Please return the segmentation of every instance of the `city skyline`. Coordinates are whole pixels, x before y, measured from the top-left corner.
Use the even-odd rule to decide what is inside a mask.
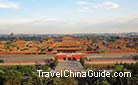
[[[134,32],[138,32],[138,11],[136,10],[138,7],[138,2],[135,0],[106,0],[58,0],[60,1],[52,0],[0,0],[0,33],[2,34],[9,33],[14,32],[12,33],[33,34],[47,34],[45,33],[54,34],[62,34],[83,33],[111,33]]]

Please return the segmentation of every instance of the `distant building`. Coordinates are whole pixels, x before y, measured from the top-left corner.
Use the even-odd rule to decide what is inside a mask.
[[[62,38],[62,42],[59,42],[57,45],[57,52],[69,53],[73,53],[78,52],[81,50],[80,43],[80,42],[71,36],[67,35]]]
[[[82,53],[58,53],[56,56],[57,59],[60,60],[76,60],[74,61],[79,60],[81,60],[79,59],[84,58],[85,55]]]
[[[71,36],[67,35],[65,36],[63,36],[62,41],[57,44],[57,49],[58,55],[57,53],[56,58],[58,58],[60,60],[80,60],[80,58],[84,57],[84,54],[78,52],[82,51],[81,50],[81,46],[79,40],[76,39]]]

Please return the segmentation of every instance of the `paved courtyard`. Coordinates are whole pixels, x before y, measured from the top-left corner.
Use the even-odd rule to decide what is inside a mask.
[[[59,61],[57,66],[55,70],[57,71],[64,70],[78,70],[76,71],[84,70],[83,66],[81,64],[79,61]]]
[[[5,63],[1,64],[0,65],[33,65],[37,63],[45,64],[47,59],[55,59],[54,55],[47,55],[43,54],[39,55],[35,54],[27,54],[29,55],[25,54],[27,55],[23,54],[0,54],[0,59],[4,60],[4,62]]]

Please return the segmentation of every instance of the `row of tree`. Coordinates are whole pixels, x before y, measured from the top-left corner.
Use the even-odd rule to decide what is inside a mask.
[[[78,84],[83,85],[138,85],[138,63],[130,63],[132,64],[124,63],[123,64],[121,63],[119,64],[115,64],[112,68],[113,72],[119,72],[117,73],[122,72],[131,72],[131,77],[118,77],[120,76],[116,77],[111,77],[113,76],[109,77],[89,77],[81,78],[77,78],[78,82]],[[95,69],[96,71],[96,68],[92,68]],[[90,69],[92,69],[91,67]]]

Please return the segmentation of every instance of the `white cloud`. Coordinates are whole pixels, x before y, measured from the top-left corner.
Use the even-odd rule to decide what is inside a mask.
[[[80,1],[79,0],[78,4],[83,5],[89,5],[94,4],[92,2]]]
[[[12,2],[8,0],[0,0],[0,8],[15,8],[16,9],[20,8],[20,4],[13,2]]]
[[[137,30],[138,24],[138,16],[133,17],[131,16],[127,16],[125,17],[119,17],[114,19],[108,20],[101,20],[85,19],[81,19],[65,20],[51,19],[44,18],[36,19],[31,20],[31,19],[13,20],[4,20],[6,21],[0,20],[0,33],[8,33],[12,32],[17,33],[92,33],[111,32],[138,32],[138,28]],[[3,24],[1,23],[2,21],[3,23]],[[7,25],[6,23],[7,21]],[[13,23],[10,23],[11,22]]]
[[[91,11],[89,7],[83,7],[79,9],[79,12],[87,12]]]
[[[85,6],[93,8],[97,8],[108,9],[114,9],[119,8],[119,4],[114,2],[104,2],[100,3],[90,2],[81,1],[77,3],[80,5]]]
[[[103,2],[105,3],[97,4],[93,7],[98,8],[111,9],[114,9],[119,8],[119,4],[112,2]]]

